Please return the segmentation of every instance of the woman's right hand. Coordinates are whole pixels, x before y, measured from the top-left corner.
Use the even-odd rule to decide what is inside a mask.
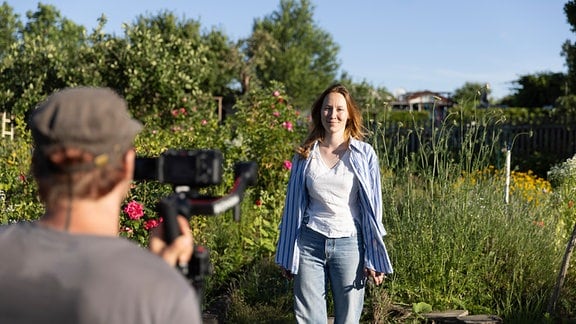
[[[381,284],[384,280],[387,277],[383,274],[385,273],[378,272],[372,269],[366,268],[364,270],[366,278],[367,277],[373,280],[373,281],[377,286]]]
[[[293,279],[293,274],[288,270],[284,268],[281,268],[282,274],[282,276],[289,280]]]

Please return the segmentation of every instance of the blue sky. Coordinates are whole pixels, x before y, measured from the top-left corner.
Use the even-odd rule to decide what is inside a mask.
[[[544,72],[566,72],[565,59],[560,55],[562,44],[567,40],[574,41],[575,35],[570,30],[563,8],[567,0],[489,0],[479,1],[457,0],[357,0],[353,1],[335,0],[312,0],[316,25],[329,33],[340,47],[339,58],[342,71],[346,71],[356,81],[365,81],[393,92],[402,89],[409,92],[423,90],[452,92],[468,82],[489,83],[492,90],[492,97],[498,99],[510,93],[511,83],[522,75]],[[107,31],[122,35],[122,23],[130,23],[139,15],[155,14],[162,10],[169,10],[182,18],[199,20],[203,29],[219,28],[233,39],[248,38],[255,18],[263,18],[279,8],[279,0],[104,0],[92,1],[70,0],[45,0],[41,3],[54,5],[63,16],[91,30],[97,23],[97,19],[102,13],[108,18]],[[25,20],[25,12],[37,8],[37,0],[8,0],[8,4]]]

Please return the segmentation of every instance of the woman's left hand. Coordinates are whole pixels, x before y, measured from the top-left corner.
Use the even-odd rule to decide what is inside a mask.
[[[376,285],[379,285],[384,281],[385,277],[384,273],[378,272],[372,269],[365,268],[364,270],[365,274],[366,277],[371,278]]]

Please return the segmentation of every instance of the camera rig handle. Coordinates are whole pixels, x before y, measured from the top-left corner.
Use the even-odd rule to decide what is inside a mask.
[[[174,193],[160,200],[157,207],[159,214],[163,216],[164,221],[165,239],[168,244],[172,243],[180,234],[179,227],[177,221],[177,216],[181,215],[189,219],[193,215],[218,215],[234,207],[234,221],[240,221],[240,202],[242,201],[246,188],[255,184],[257,180],[257,164],[254,162],[237,162],[234,167],[234,184],[231,190],[226,195],[217,197],[197,195],[191,196],[186,188],[176,187]]]
[[[185,216],[188,220],[193,215],[217,215],[234,207],[234,220],[240,221],[240,205],[247,187],[255,184],[257,179],[257,166],[255,162],[238,162],[234,168],[234,183],[233,187],[228,194],[218,197],[194,195],[190,195],[190,188],[185,186],[175,187],[174,193],[160,200],[157,206],[157,210],[164,219],[164,239],[169,245],[181,234],[177,220],[178,215]],[[202,305],[204,290],[204,276],[211,273],[208,249],[202,246],[195,245],[193,255],[188,265],[177,265],[177,267],[184,276],[189,279],[191,283],[197,290],[200,300],[200,305]]]

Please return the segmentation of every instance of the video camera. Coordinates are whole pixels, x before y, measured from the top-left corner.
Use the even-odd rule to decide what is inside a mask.
[[[135,167],[134,180],[139,181],[152,180],[174,185],[183,185],[198,188],[221,184],[222,178],[222,155],[220,151],[216,150],[183,150],[169,149],[158,157],[137,157]]]
[[[223,175],[222,154],[219,150],[206,149],[194,150],[169,149],[157,157],[136,157],[134,176],[134,181],[155,181],[173,185],[174,192],[160,200],[157,205],[157,211],[163,218],[165,240],[169,245],[181,234],[177,222],[177,216],[181,215],[189,219],[193,215],[217,215],[234,207],[234,217],[235,221],[240,221],[240,205],[247,187],[255,184],[257,180],[257,166],[255,162],[239,162],[234,165],[234,187],[224,196],[209,196],[199,194],[198,189],[215,185],[221,184]],[[207,248],[195,245],[191,262],[185,267],[179,266],[179,270],[186,276],[202,297],[204,288],[204,276],[211,273],[211,267],[209,261],[209,252]]]

